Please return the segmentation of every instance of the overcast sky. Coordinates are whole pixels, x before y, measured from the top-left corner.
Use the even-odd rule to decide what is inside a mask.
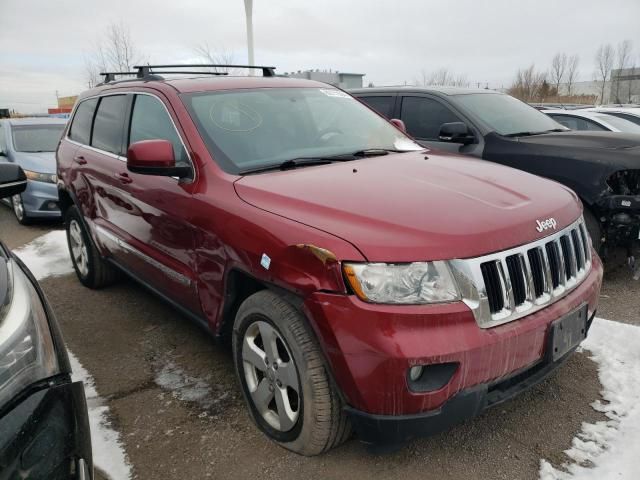
[[[494,88],[508,85],[518,68],[531,64],[546,69],[557,50],[580,55],[580,80],[593,80],[595,50],[603,43],[617,44],[627,38],[634,42],[634,59],[640,67],[640,0],[395,0],[354,0],[254,0],[256,63],[275,65],[279,72],[313,68],[365,73],[365,84],[372,82],[377,85],[413,83],[423,71],[430,72],[443,68],[466,75],[473,84],[480,82]],[[243,0],[108,0],[0,0],[0,109],[6,106],[26,112],[42,110],[56,103],[56,90],[62,95],[76,94],[86,87],[85,58],[111,22],[123,22],[129,26],[136,46],[152,63],[176,62],[194,58],[193,48],[202,43],[234,53],[236,62],[246,62],[246,36]]]

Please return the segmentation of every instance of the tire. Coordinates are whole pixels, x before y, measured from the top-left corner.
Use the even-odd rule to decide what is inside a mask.
[[[351,427],[343,408],[343,404],[327,372],[320,348],[303,315],[280,296],[269,290],[262,290],[247,298],[241,305],[235,318],[232,341],[235,367],[250,414],[254,422],[269,438],[288,450],[307,456],[318,455],[346,441],[351,433]],[[262,337],[273,338],[272,348],[266,348]],[[273,356],[280,368],[274,367]],[[256,366],[261,364],[263,373]],[[290,407],[282,409],[281,404]]]
[[[596,252],[600,255],[603,242],[603,235],[601,226],[599,221],[592,211],[586,208],[585,208],[583,213],[586,227],[589,234],[591,238],[593,247]]]
[[[18,222],[23,225],[28,225],[32,223],[32,220],[27,214],[24,207],[24,203],[20,194],[17,194],[11,197],[11,206],[15,216]]]
[[[65,226],[69,251],[74,269],[81,283],[87,287],[94,289],[105,287],[115,282],[119,277],[119,271],[103,259],[100,255],[89,235],[86,229],[85,224],[77,207],[74,205],[69,208],[65,215]]]

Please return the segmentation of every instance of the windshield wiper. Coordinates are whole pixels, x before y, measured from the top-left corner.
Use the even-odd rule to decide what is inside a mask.
[[[564,129],[556,128],[557,129],[552,129],[548,130],[535,132],[528,131],[518,132],[504,135],[507,137],[513,137],[530,136],[541,135],[546,133],[559,132],[564,132],[568,130]]]
[[[306,157],[290,159],[277,164],[273,164],[245,170],[238,173],[241,175],[277,170],[287,170],[297,168],[303,166],[310,166],[327,164],[335,162],[355,160],[361,158],[387,155],[391,152],[396,152],[395,150],[379,149],[366,149],[348,153],[328,156],[316,157]]]

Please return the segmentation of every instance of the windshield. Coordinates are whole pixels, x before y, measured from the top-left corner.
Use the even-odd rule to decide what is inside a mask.
[[[622,132],[629,133],[640,133],[640,125],[637,125],[628,120],[611,115],[607,114],[602,114],[600,115],[596,115],[596,118],[600,119],[608,123],[614,127],[618,130]]]
[[[275,165],[293,159],[327,157],[374,149],[397,151],[423,150],[424,149],[398,130],[387,121],[344,92],[330,88],[266,88],[262,89],[199,93],[182,96],[213,156],[225,170],[234,173]]]
[[[19,152],[54,152],[61,137],[65,126],[64,124],[53,124],[50,125],[12,126],[12,133],[14,149]]]
[[[569,130],[554,120],[527,104],[508,95],[500,94],[465,94],[456,96],[456,101],[462,105],[500,135],[512,135],[526,132],[530,134],[541,133],[553,130]]]

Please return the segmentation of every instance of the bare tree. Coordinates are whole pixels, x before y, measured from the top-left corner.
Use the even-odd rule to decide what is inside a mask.
[[[548,85],[546,81],[547,73],[540,71],[541,72],[536,71],[534,63],[527,68],[518,70],[516,78],[508,90],[508,93],[515,97],[527,102],[537,101],[541,100],[541,94],[544,93],[544,90],[548,90]]]
[[[614,49],[610,44],[603,44],[598,49],[595,57],[596,65],[596,81],[601,82],[601,88],[599,100],[601,104],[605,102],[605,90],[607,82],[610,78],[612,68],[615,54]]]
[[[219,65],[227,65],[234,64],[235,60],[235,56],[234,52],[229,51],[224,48],[218,49],[213,48],[206,42],[193,48],[194,52],[203,63]],[[233,73],[233,69],[225,68],[213,67],[209,69],[214,72],[225,73]]]
[[[567,69],[566,83],[567,87],[567,96],[571,96],[573,92],[573,86],[576,81],[578,76],[579,56],[575,54],[568,58]]]
[[[554,85],[558,93],[568,65],[568,58],[566,53],[556,53],[552,60],[550,74],[550,78],[552,85]]]
[[[623,70],[627,68],[631,58],[632,42],[627,39],[619,43],[617,50],[617,59],[616,64],[617,74],[615,77],[615,103],[623,103],[620,99],[621,84],[622,80],[621,78],[624,74]]]
[[[108,71],[125,72],[131,71],[134,65],[145,63],[145,57],[139,52],[135,46],[128,26],[121,22],[119,23],[111,23],[106,29],[102,36],[96,40],[95,46],[92,53],[85,60],[85,67],[87,79],[90,88],[94,86],[101,81],[99,73]]]
[[[456,74],[445,68],[442,68],[428,75],[424,69],[421,72],[420,78],[415,82],[419,85],[426,86],[445,86],[464,87],[468,87],[470,83],[466,75],[464,74]]]

